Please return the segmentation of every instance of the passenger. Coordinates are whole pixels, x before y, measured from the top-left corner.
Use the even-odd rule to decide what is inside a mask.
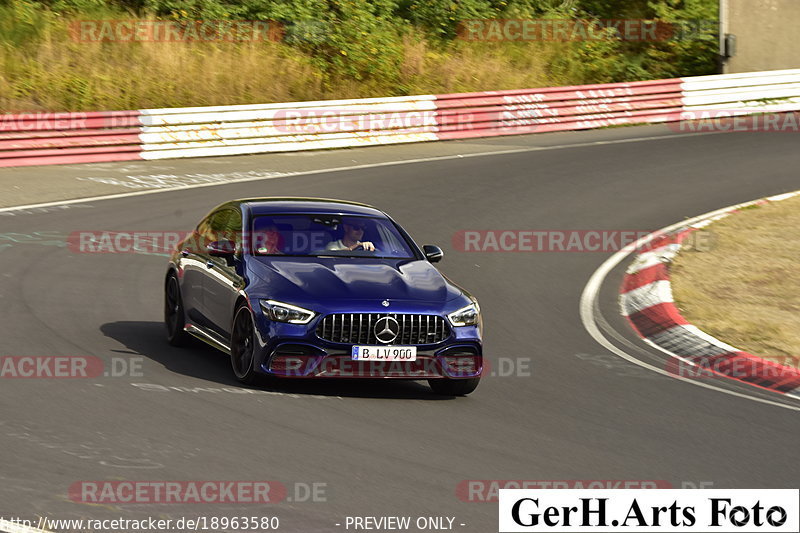
[[[355,220],[352,219],[343,221],[344,236],[339,240],[333,241],[326,246],[326,250],[333,251],[354,250],[360,247],[365,251],[375,251],[375,247],[373,243],[369,241],[361,241],[364,235],[366,228],[366,223],[362,220]]]

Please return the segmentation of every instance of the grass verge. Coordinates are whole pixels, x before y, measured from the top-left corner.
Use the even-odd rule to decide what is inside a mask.
[[[800,354],[800,275],[798,268],[800,245],[796,232],[800,225],[800,196],[781,201],[752,207],[716,222],[705,229],[711,233],[713,245],[699,249],[690,247],[682,248],[672,266],[671,275],[674,298],[683,316],[700,329],[737,348],[796,368]]]

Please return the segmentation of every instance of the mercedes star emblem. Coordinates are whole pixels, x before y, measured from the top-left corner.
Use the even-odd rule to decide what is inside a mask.
[[[394,341],[397,337],[400,331],[400,326],[396,319],[392,317],[387,316],[381,318],[375,323],[374,332],[378,341],[384,344],[388,344]]]
[[[388,300],[384,300],[381,302],[382,306],[387,307],[391,304],[390,303]]]

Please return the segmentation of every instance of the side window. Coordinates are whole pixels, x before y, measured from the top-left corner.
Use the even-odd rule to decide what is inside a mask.
[[[404,253],[406,248],[403,243],[399,240],[399,236],[394,235],[385,225],[379,225],[378,228],[379,237],[374,244],[378,247],[383,249],[384,253],[395,254],[400,254]]]
[[[240,212],[234,209],[224,208],[214,213],[209,217],[208,232],[208,236],[209,242],[215,240],[227,240],[235,242],[237,246],[241,244],[242,240],[242,222]]]
[[[209,234],[210,230],[210,221],[213,215],[209,215],[200,222],[195,230],[196,234],[204,238]]]
[[[212,213],[205,217],[198,225],[189,245],[190,248],[194,249],[195,253],[205,254],[207,245],[215,239],[212,238],[211,225],[211,221],[216,213]]]

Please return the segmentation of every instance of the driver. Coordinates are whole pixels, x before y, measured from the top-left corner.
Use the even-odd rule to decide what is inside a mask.
[[[282,238],[277,227],[274,223],[269,223],[261,229],[262,230],[255,235],[256,245],[256,253],[259,255],[282,255],[283,253],[280,249],[282,245]]]
[[[344,232],[343,236],[340,240],[329,242],[325,249],[331,251],[348,250],[352,251],[360,247],[365,251],[375,251],[375,247],[373,243],[369,241],[362,241],[366,227],[366,222],[359,220],[344,220],[343,223]]]

